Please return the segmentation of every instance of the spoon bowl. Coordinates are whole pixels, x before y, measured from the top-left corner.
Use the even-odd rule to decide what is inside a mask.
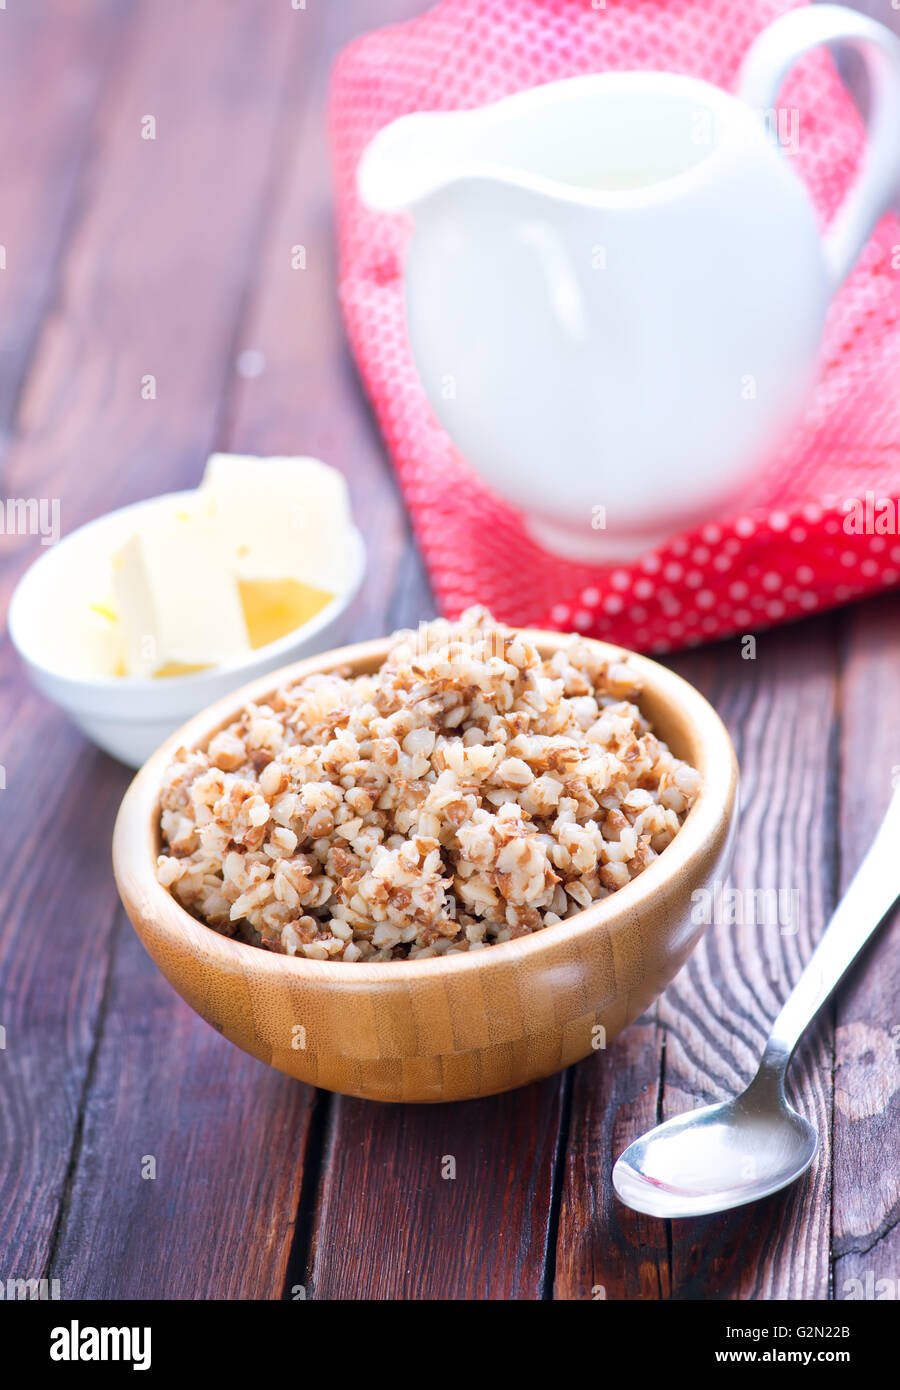
[[[661,1219],[704,1215],[756,1201],[792,1183],[811,1165],[819,1144],[815,1129],[791,1107],[769,1078],[759,1079],[737,1099],[691,1111],[668,1120],[634,1142],[621,1155],[613,1168],[613,1183],[618,1196],[632,1208]]]

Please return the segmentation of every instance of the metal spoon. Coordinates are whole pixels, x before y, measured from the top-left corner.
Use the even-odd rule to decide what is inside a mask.
[[[797,1042],[900,894],[900,787],[895,792],[874,841],[773,1026],[756,1076],[743,1093],[731,1101],[697,1109],[661,1124],[631,1144],[613,1165],[613,1185],[620,1200],[635,1209],[664,1219],[715,1213],[757,1200],[792,1183],[810,1166],[819,1145],[816,1129],[787,1103],[784,1091],[785,1075]]]

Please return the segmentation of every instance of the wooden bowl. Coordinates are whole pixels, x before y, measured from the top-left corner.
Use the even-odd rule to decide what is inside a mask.
[[[727,869],[735,817],[737,765],[729,735],[709,703],[680,676],[644,657],[604,644],[610,657],[626,656],[645,684],[640,704],[659,736],[703,775],[702,789],[677,837],[637,879],[570,919],[529,936],[469,953],[404,962],[350,963],[283,956],[231,940],[196,921],[157,880],[160,788],[164,771],[178,747],[202,747],[250,701],[262,701],[283,684],[346,665],[357,674],[374,670],[384,661],[389,643],[382,639],[314,657],[259,679],[193,718],[149,759],[123,799],[115,828],[113,854],[118,889],[130,919],[153,960],[181,996],[220,1032],[251,1055],[304,1082],[358,1097],[397,1102],[436,1102],[480,1097],[524,1085],[566,1067],[605,1045],[647,1008],[676,974],[703,931],[703,913],[694,910],[693,893],[710,887]],[[547,657],[561,645],[559,634],[529,630],[524,635]]]

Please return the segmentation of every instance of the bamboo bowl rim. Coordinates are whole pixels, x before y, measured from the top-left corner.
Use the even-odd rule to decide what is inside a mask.
[[[738,773],[734,749],[724,723],[705,697],[682,677],[648,657],[599,639],[588,639],[611,659],[624,660],[640,675],[643,688],[638,703],[642,710],[647,699],[661,709],[678,713],[692,748],[679,752],[701,772],[701,789],[678,834],[653,863],[631,882],[569,918],[528,935],[477,950],[403,961],[366,962],[324,961],[276,953],[224,936],[190,914],[158,880],[155,867],[160,849],[160,798],[163,773],[179,748],[202,748],[249,703],[260,703],[280,689],[314,673],[325,673],[349,664],[357,675],[376,669],[388,654],[389,637],[337,648],[258,677],[191,718],[152,755],[130,784],[118,812],[113,837],[113,867],[119,894],[130,916],[133,908],[143,923],[153,923],[155,938],[179,953],[189,947],[213,967],[230,971],[251,968],[256,977],[283,977],[285,973],[345,989],[357,986],[403,987],[412,981],[507,967],[566,942],[632,919],[666,883],[685,873],[690,879],[700,869],[705,847],[735,808]],[[546,658],[571,636],[540,629],[514,628]],[[651,717],[655,733],[668,742],[667,731],[658,729],[658,711]]]

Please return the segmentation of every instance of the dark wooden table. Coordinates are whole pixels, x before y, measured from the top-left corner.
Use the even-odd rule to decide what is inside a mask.
[[[743,815],[733,883],[799,895],[799,930],[784,932],[778,922],[715,925],[658,1007],[608,1049],[565,1074],[503,1097],[447,1107],[385,1107],[309,1090],[240,1053],[188,1010],[144,954],[119,905],[109,866],[110,829],[129,775],[97,751],[27,685],[7,637],[0,647],[0,1042],[0,1279],[53,1277],[65,1297],[168,1298],[845,1298],[853,1278],[900,1281],[900,920],[886,927],[794,1061],[794,1101],[818,1125],[823,1147],[812,1174],[791,1191],[746,1210],[669,1226],[631,1213],[611,1199],[610,1159],[654,1119],[733,1092],[748,1078],[771,1021],[868,843],[900,772],[900,601],[891,596],[758,636],[757,660],[743,660],[738,639],[680,656],[673,664],[710,696],[732,729],[743,767]],[[211,450],[317,453],[346,470],[373,559],[357,636],[377,635],[435,611],[392,474],[348,359],[337,308],[324,102],[330,58],[354,33],[424,9],[423,0],[309,0],[309,7],[193,0],[174,6],[146,0],[35,0],[0,11],[0,236],[6,255],[0,278],[0,495],[59,497],[64,531],[127,501],[195,483]],[[0,537],[0,609],[39,543]],[[307,270],[291,269],[291,246],[307,246]],[[142,139],[144,116],[156,117],[156,140]],[[156,377],[155,400],[141,395],[145,377]],[[443,1178],[445,1156],[455,1157],[456,1179]]]

